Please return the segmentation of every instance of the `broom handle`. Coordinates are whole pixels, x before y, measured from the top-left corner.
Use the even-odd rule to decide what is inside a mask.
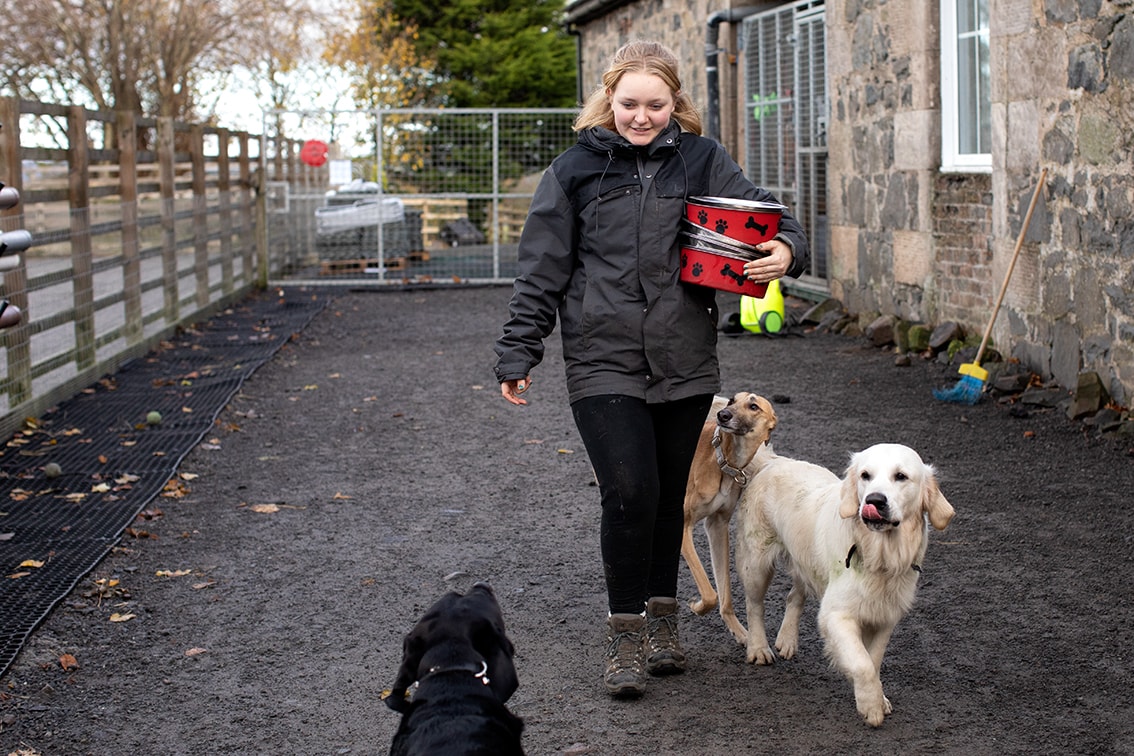
[[[991,315],[983,335],[974,363],[980,365],[982,357],[990,337],[991,332],[1008,286],[1036,205],[1048,171],[1045,166],[1042,171],[1034,191],[1020,230],[1011,259]]]

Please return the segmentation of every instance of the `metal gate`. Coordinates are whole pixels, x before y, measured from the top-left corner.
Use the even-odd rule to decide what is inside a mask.
[[[575,109],[392,109],[371,111],[276,111],[264,115],[264,134],[291,138],[268,140],[267,145],[282,144],[277,155],[265,148],[261,164],[265,176],[268,279],[310,283],[509,282],[515,277],[519,235],[540,175],[553,158],[577,140],[572,127]]]
[[[797,285],[824,294],[828,288],[828,222],[826,198],[828,105],[825,57],[825,10],[823,0],[804,0],[743,19],[740,37],[746,63],[743,86],[747,112],[744,119],[747,150],[746,173],[758,184],[775,193],[797,216],[808,234],[812,251],[810,267]]]

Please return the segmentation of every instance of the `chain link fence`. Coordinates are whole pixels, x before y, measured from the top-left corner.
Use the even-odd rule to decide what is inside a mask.
[[[397,109],[372,111],[277,111],[265,115],[264,134],[288,134],[291,140],[267,138],[263,160],[269,277],[289,282],[456,283],[509,282],[516,274],[517,242],[536,186],[549,162],[574,142],[574,109]]]

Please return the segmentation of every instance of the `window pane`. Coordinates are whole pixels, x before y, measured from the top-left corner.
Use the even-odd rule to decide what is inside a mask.
[[[957,131],[957,152],[962,155],[987,154],[991,148],[989,48],[987,22],[987,0],[958,0],[957,85],[958,92]],[[976,21],[980,26],[971,28]]]

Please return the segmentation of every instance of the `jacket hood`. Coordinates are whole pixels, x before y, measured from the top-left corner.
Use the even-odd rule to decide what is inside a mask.
[[[580,145],[595,152],[607,154],[613,151],[640,154],[651,157],[676,148],[680,141],[681,130],[678,124],[672,119],[664,130],[646,146],[635,145],[616,132],[601,126],[596,126],[580,132],[578,139]]]

